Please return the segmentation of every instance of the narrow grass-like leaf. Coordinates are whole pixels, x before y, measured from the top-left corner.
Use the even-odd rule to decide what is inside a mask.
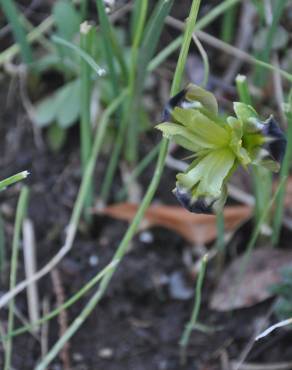
[[[26,34],[23,28],[19,19],[19,13],[15,5],[14,0],[1,0],[1,6],[5,15],[12,27],[13,32],[14,36],[20,47],[21,52],[23,61],[27,64],[30,64],[33,60],[32,51],[28,42],[27,41]]]
[[[225,11],[225,12],[223,16],[222,28],[221,29],[221,37],[224,42],[231,43],[233,39],[235,31],[236,13],[237,8],[234,6]]]
[[[81,109],[80,132],[80,137],[81,141],[80,146],[82,167],[83,175],[90,157],[91,152],[92,148],[92,129],[90,113],[92,84],[91,81],[91,71],[90,67],[87,62],[82,59],[80,61],[81,78],[80,91]],[[90,54],[91,44],[91,33],[95,31],[93,29],[87,22],[83,22],[80,27],[80,45],[83,51]],[[93,189],[93,183],[89,189],[85,204],[85,215],[87,220],[89,221],[89,215],[86,210],[92,205]]]
[[[16,174],[1,181],[0,182],[0,191],[4,190],[6,188],[11,185],[24,179],[29,175],[29,172],[27,171],[23,171],[21,172]]]
[[[108,69],[111,83],[112,91],[112,97],[117,96],[119,92],[119,87],[118,76],[115,64],[114,65],[115,55],[112,45],[112,37],[113,30],[110,23],[105,9],[105,5],[103,0],[96,0],[96,3],[98,11],[98,15],[101,31],[101,38],[104,51],[104,54]]]
[[[287,145],[285,155],[282,164],[280,172],[280,181],[286,180],[278,195],[276,199],[276,206],[274,215],[273,228],[272,242],[275,247],[278,244],[282,222],[284,210],[284,201],[286,186],[287,179],[289,174],[290,167],[292,162],[292,88],[289,95],[288,102],[286,109],[286,115],[288,124],[287,135]]]
[[[2,212],[0,212],[0,282],[2,281],[3,277],[3,272],[6,260],[6,256],[5,241],[4,223],[3,221]]]
[[[258,222],[265,208],[267,203],[271,197],[272,191],[272,175],[268,169],[258,166],[252,166],[252,177],[255,196],[255,211],[256,221]],[[238,92],[240,99],[240,101],[246,104],[252,105],[252,100],[249,91],[247,83],[246,77],[242,75],[238,75],[236,78],[236,84]],[[266,184],[263,188],[262,184]],[[268,222],[268,218],[266,221]]]
[[[96,73],[99,77],[104,76],[106,72],[104,69],[99,66],[91,56],[79,47],[73,43],[66,40],[58,36],[54,35],[52,37],[52,41],[59,44],[66,46],[71,49],[75,51],[81,58],[87,62]]]
[[[195,294],[195,299],[192,314],[190,320],[187,324],[184,331],[179,343],[181,348],[181,362],[183,366],[186,361],[186,351],[191,333],[195,327],[197,323],[199,313],[201,304],[202,288],[208,259],[208,255],[206,255],[202,258],[201,262],[198,276],[197,278]]]
[[[271,51],[272,50],[273,40],[277,30],[281,16],[283,12],[287,2],[287,0],[279,0],[271,6],[273,6],[273,17],[271,25],[269,25],[268,31],[266,37],[266,41],[264,47],[262,51],[258,57],[261,61],[268,62]],[[266,81],[266,72],[263,68],[258,67],[255,72],[255,81],[259,86],[263,86],[263,85]]]
[[[22,223],[24,219],[26,213],[28,201],[29,191],[27,187],[23,187],[20,194],[17,206],[15,223],[13,236],[12,249],[11,263],[10,272],[10,289],[13,289],[16,283],[17,273],[18,259],[20,238]],[[6,341],[5,355],[4,370],[11,370],[12,345],[13,345],[12,338],[11,338]],[[9,304],[8,323],[8,327],[7,331],[12,333],[14,324],[14,299],[12,299]]]

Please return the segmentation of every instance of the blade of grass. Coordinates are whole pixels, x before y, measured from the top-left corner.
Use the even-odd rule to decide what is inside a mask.
[[[276,199],[276,205],[274,215],[273,227],[272,242],[274,246],[278,244],[282,222],[284,210],[284,201],[286,186],[292,159],[292,88],[289,95],[288,102],[286,109],[286,114],[288,126],[287,131],[287,145],[286,150],[280,172],[280,181],[283,181],[283,178],[287,178],[284,184]]]
[[[136,214],[132,222],[117,249],[112,261],[118,261],[114,268],[103,277],[98,289],[78,317],[73,322],[65,333],[56,343],[36,368],[36,370],[45,370],[48,364],[52,361],[62,348],[65,343],[73,336],[99,302],[107,288],[110,281],[120,262],[126,253],[128,249],[129,242],[133,237],[142,219],[144,214],[152,200],[159,184],[165,163],[169,141],[164,138],[162,140],[155,171],[146,193]],[[200,4],[200,0],[193,0],[184,35],[184,39],[179,57],[177,66],[171,90],[171,96],[175,95],[179,91],[185,66],[187,55],[195,25]]]
[[[110,80],[112,92],[112,97],[118,96],[119,92],[119,83],[116,68],[114,63],[115,57],[111,42],[113,30],[109,21],[108,17],[106,13],[105,6],[103,0],[96,0],[96,4],[98,11],[98,15],[101,31],[101,37],[104,53],[105,58],[107,65],[109,73]]]
[[[140,12],[136,14],[137,18],[136,27],[134,30],[134,36],[132,45],[131,50],[130,73],[129,78],[129,100],[128,105],[126,109],[127,114],[125,120],[129,120],[128,129],[128,143],[126,153],[126,157],[130,163],[136,163],[138,156],[138,139],[139,125],[137,125],[137,113],[139,106],[139,102],[136,98],[137,90],[137,82],[139,82],[139,86],[140,90],[143,89],[144,81],[138,81],[136,74],[137,74],[137,69],[139,69],[138,56],[139,49],[145,24],[148,7],[148,0],[145,0],[140,3],[138,10]]]
[[[85,60],[81,58],[80,61],[80,77],[81,81],[80,86],[81,111],[80,124],[80,145],[82,169],[83,175],[89,160],[92,148],[92,128],[90,116],[91,98],[92,87],[91,78],[91,70],[89,64]],[[85,21],[80,26],[80,46],[82,50],[86,53],[90,55],[90,51],[92,42],[91,36],[94,29]],[[90,220],[90,216],[88,209],[92,206],[93,194],[93,182],[88,190],[88,193],[85,202],[85,218],[88,223]]]
[[[27,42],[30,44],[35,41],[39,39],[43,34],[50,30],[54,23],[53,17],[51,16],[47,18],[39,25],[40,26],[35,27],[32,31],[28,33],[27,38]],[[20,46],[18,44],[14,44],[5,50],[0,54],[0,66],[1,66],[12,59],[13,58],[18,54],[20,50]]]
[[[17,9],[13,0],[1,0],[0,4],[2,8],[5,15],[12,27],[13,33],[15,38],[19,45],[24,63],[29,64],[33,61],[32,52],[29,44],[27,40],[26,34],[19,19],[19,13]]]
[[[272,50],[273,42],[274,38],[283,12],[287,2],[287,0],[278,0],[276,4],[274,4],[273,9],[273,15],[272,24],[268,25],[268,29],[266,35],[265,46],[264,44],[263,49],[257,58],[267,63]],[[255,72],[255,84],[259,86],[263,86],[266,81],[266,71],[258,66]]]
[[[233,6],[224,12],[222,24],[221,29],[221,38],[224,42],[229,43],[233,42],[232,41],[234,36],[236,16],[236,6]]]
[[[18,260],[20,237],[21,229],[24,218],[26,213],[28,201],[29,191],[27,187],[23,187],[20,194],[17,206],[15,223],[13,236],[12,247],[12,251],[10,273],[10,289],[13,289],[16,283],[17,273]],[[4,370],[11,370],[12,345],[13,345],[12,338],[7,340],[6,345],[5,355]],[[14,299],[12,299],[9,304],[8,313],[8,327],[7,331],[10,332],[13,330],[14,322]]]
[[[4,275],[3,275],[5,263],[6,261],[6,257],[5,240],[4,223],[3,221],[2,212],[0,212],[0,281],[3,281]]]
[[[199,313],[201,304],[201,299],[203,283],[207,264],[208,258],[207,253],[202,259],[200,264],[199,273],[197,278],[194,304],[192,314],[190,319],[185,328],[179,343],[181,351],[180,350],[181,364],[184,365],[186,361],[186,354],[187,348],[189,341],[190,336],[197,323]]]
[[[16,174],[12,176],[0,181],[0,191],[4,190],[9,186],[26,178],[29,174],[29,172],[27,171],[23,171],[21,172]]]
[[[252,166],[252,177],[255,196],[255,210],[256,222],[260,219],[263,212],[269,199],[271,199],[272,189],[272,175],[270,171],[265,168],[257,166]],[[240,101],[246,104],[252,105],[252,100],[249,91],[247,83],[246,77],[242,75],[238,75],[236,78],[236,84]],[[269,218],[267,218],[265,222],[269,222]],[[262,184],[266,184],[263,188]]]
[[[96,63],[94,59],[86,52],[76,45],[56,35],[52,35],[52,41],[58,44],[63,45],[75,51],[83,60],[87,62],[96,73],[99,77],[101,77],[105,75],[106,71]]]

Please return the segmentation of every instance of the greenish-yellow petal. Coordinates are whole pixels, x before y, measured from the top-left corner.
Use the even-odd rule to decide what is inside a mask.
[[[218,106],[217,101],[214,95],[210,92],[198,86],[193,84],[189,84],[187,87],[186,98],[187,100],[192,101],[197,101],[201,103],[203,107],[210,111],[211,112],[216,115],[218,114]]]
[[[229,132],[217,124],[199,111],[192,109],[185,109],[177,107],[174,110],[173,115],[174,119],[189,129],[193,134],[197,136],[207,144],[208,142],[208,147],[218,148],[227,145],[230,138]]]

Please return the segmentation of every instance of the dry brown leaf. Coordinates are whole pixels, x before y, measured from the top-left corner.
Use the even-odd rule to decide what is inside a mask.
[[[216,219],[214,215],[204,215],[191,213],[179,206],[157,205],[151,205],[148,209],[145,214],[142,224],[141,223],[142,228],[149,228],[153,226],[161,226],[173,230],[190,242],[196,244],[204,244],[213,241],[216,237]],[[248,206],[236,206],[232,207],[227,207],[224,209],[225,225],[225,230],[228,232],[232,231],[251,216],[252,209]],[[137,212],[138,205],[129,203],[122,203],[110,206],[109,206],[98,212],[100,213],[115,218],[128,221],[131,221]]]
[[[271,285],[279,282],[281,278],[280,271],[285,265],[292,263],[292,251],[286,251],[278,250],[266,247],[258,249],[252,252],[249,262],[245,270],[240,283],[238,283],[238,275],[241,270],[244,256],[235,259],[226,270],[222,276],[217,287],[212,296],[210,304],[211,308],[218,311],[230,311],[228,310],[243,308],[252,306],[272,296],[271,292],[268,289]]]

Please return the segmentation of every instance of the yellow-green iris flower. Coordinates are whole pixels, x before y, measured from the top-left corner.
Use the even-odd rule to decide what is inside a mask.
[[[238,102],[234,103],[235,116],[231,116],[224,119],[218,115],[218,106],[215,96],[211,93],[195,85],[190,85],[170,100],[164,112],[164,122],[156,126],[166,138],[174,140],[177,144],[193,153],[193,161],[184,173],[177,174],[177,180],[174,192],[181,204],[192,212],[203,213],[212,213],[221,209],[225,203],[227,194],[226,183],[229,177],[240,164],[246,168],[250,164],[266,166],[273,171],[278,171],[285,150],[286,142],[285,137],[272,116],[266,121],[261,121],[256,112],[251,106]]]

